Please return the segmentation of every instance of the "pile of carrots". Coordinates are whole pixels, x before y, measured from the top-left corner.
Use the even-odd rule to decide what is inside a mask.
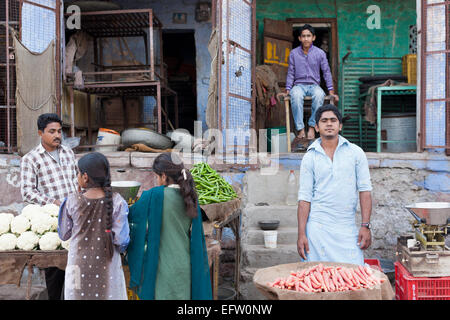
[[[301,292],[335,292],[352,290],[356,290],[364,288],[370,288],[385,281],[385,279],[378,278],[370,268],[366,266],[359,266],[356,268],[352,268],[341,266],[333,267],[331,266],[325,267],[320,263],[317,265],[296,271],[291,271],[289,277],[285,278],[278,278],[272,283],[268,283],[269,286],[282,289],[294,290]]]

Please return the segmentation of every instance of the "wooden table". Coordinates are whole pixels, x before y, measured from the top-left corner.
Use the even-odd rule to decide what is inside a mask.
[[[54,250],[50,251],[36,250],[27,251],[21,250],[15,250],[11,251],[4,251],[0,252],[0,284],[15,284],[19,287],[23,272],[26,266],[28,270],[26,297],[28,301],[31,296],[31,286],[32,282],[33,266],[40,268],[56,267],[64,271],[67,263],[67,250]]]
[[[222,231],[225,226],[229,226],[232,230],[235,236],[235,260],[234,281],[234,285],[236,293],[236,299],[238,299],[239,293],[240,267],[240,234],[241,212],[240,208],[228,215],[223,221],[217,222],[213,225],[216,231],[216,240],[220,241],[222,237]],[[213,274],[214,274],[213,281],[213,299],[216,300],[218,299],[218,288],[220,265],[220,255],[215,257],[213,268],[214,269]]]

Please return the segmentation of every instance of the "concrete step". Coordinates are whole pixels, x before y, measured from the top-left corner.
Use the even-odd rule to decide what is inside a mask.
[[[277,245],[293,245],[297,243],[298,230],[297,227],[280,227],[276,230],[277,232]],[[251,245],[264,245],[264,230],[257,228],[250,227],[247,231],[244,237],[246,244]]]
[[[240,296],[242,300],[267,300],[267,299],[255,286],[253,282],[253,277],[256,272],[259,268],[245,268],[241,270],[241,280],[239,288],[240,290]]]
[[[243,223],[246,228],[254,227],[259,228],[258,221],[263,220],[280,220],[279,228],[288,227],[297,227],[298,224],[297,219],[297,206],[281,205],[257,206],[252,205],[248,205],[243,211]]]
[[[248,268],[263,268],[270,267],[275,265],[299,262],[300,258],[298,253],[296,244],[283,244],[277,245],[277,248],[272,249],[266,248],[262,245],[247,245],[242,247],[242,265]]]

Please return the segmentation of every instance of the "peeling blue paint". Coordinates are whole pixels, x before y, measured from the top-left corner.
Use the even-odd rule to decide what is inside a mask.
[[[281,159],[280,158],[279,163],[285,170],[300,170],[301,160],[295,159]]]
[[[424,188],[428,190],[433,191],[445,193],[450,193],[450,176],[449,174],[441,173],[433,173],[428,175],[425,179],[424,184]]]

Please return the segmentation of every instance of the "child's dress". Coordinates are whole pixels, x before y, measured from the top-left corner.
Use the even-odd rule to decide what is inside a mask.
[[[58,232],[60,237],[63,241],[70,239],[70,243],[68,251],[68,260],[65,275],[65,285],[64,294],[66,300],[127,300],[126,285],[120,253],[125,251],[129,242],[128,207],[125,200],[117,193],[113,193],[113,218],[112,231],[114,250],[113,258],[109,261],[106,249],[106,243],[107,237],[105,219],[106,211],[105,198],[95,199],[90,199],[79,193],[68,196],[61,206],[59,215]]]

